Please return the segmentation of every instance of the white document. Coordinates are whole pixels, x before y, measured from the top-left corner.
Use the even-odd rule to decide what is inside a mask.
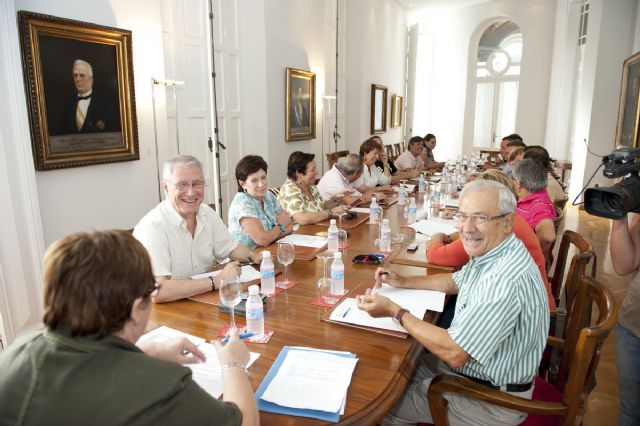
[[[275,376],[263,394],[261,399],[286,407],[317,410],[334,413],[339,411],[343,405],[355,366],[359,359],[340,356],[324,351],[290,350]]]
[[[295,234],[291,234],[277,241],[280,242],[286,242],[291,243],[295,245],[307,247],[320,248],[327,244],[327,238],[318,236],[310,235]]]
[[[447,207],[459,208],[459,199],[447,199],[444,205]]]
[[[437,218],[430,218],[425,220],[421,220],[410,225],[408,225],[418,232],[430,236],[436,233],[441,233],[450,234],[458,231],[455,226],[455,221],[453,220]]]
[[[411,289],[402,289],[393,287],[384,283],[377,293],[386,297],[402,307],[409,310],[410,313],[418,318],[423,319],[427,310],[442,312],[444,305],[445,293],[431,290]],[[404,328],[399,325],[390,317],[376,318],[371,317],[367,312],[359,309],[355,298],[347,298],[335,308],[330,317],[331,320],[395,331],[406,332]]]
[[[192,376],[194,381],[208,393],[215,398],[219,398],[223,392],[222,372],[217,353],[214,345],[204,342],[197,347],[206,355],[206,362],[193,364],[183,364],[192,370]],[[250,352],[250,359],[247,365],[247,369],[259,358],[260,354],[252,352]]]
[[[406,192],[410,192],[409,193],[414,191],[416,187],[416,185],[412,184],[404,184],[405,190]],[[399,192],[400,188],[400,186],[394,186],[393,188],[395,192]]]
[[[241,272],[240,281],[243,283],[249,282],[261,278],[260,272],[255,269],[250,265],[245,265],[241,267]],[[219,274],[222,270],[216,270],[216,271],[199,274],[191,276],[191,279],[200,279],[205,278],[210,276],[214,277]]]
[[[165,326],[161,326],[143,334],[135,344],[138,345],[155,342],[160,342],[172,339],[178,337],[185,337],[197,346],[205,342],[205,339],[185,333],[181,331]]]
[[[370,208],[358,207],[354,207],[349,210],[350,212],[363,213],[370,214]]]

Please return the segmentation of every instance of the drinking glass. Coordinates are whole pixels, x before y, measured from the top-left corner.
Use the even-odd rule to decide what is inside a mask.
[[[239,277],[236,277],[225,280],[221,280],[219,292],[221,302],[226,306],[230,308],[231,317],[230,330],[236,328],[234,312],[235,306],[239,304],[241,300],[241,285]]]
[[[324,255],[320,256],[323,260],[323,277],[319,279],[317,283],[320,296],[326,303],[334,305],[338,300],[338,298],[332,295],[330,290],[331,286],[331,280],[329,276],[328,269],[328,265],[327,261],[334,258],[329,253]]]
[[[285,289],[292,287],[292,283],[289,282],[288,277],[288,265],[294,261],[295,255],[295,248],[294,244],[287,242],[279,242],[277,249],[277,256],[280,263],[284,265],[285,269],[284,277],[284,281],[278,281],[277,284],[278,287]]]
[[[346,230],[341,229],[340,228],[338,232],[339,250],[341,251],[346,249],[348,244],[347,242],[348,240],[348,235]]]

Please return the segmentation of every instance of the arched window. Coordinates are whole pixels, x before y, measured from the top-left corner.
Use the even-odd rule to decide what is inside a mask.
[[[497,147],[502,137],[515,132],[515,125],[520,68],[523,44],[522,32],[516,24],[507,20],[493,22],[485,31],[479,41],[476,68],[476,91],[473,142],[473,146],[478,148]]]

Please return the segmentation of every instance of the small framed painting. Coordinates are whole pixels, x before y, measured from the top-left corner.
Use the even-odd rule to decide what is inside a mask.
[[[399,95],[393,95],[391,102],[391,128],[396,128],[402,126],[403,104],[403,97]]]
[[[291,68],[287,68],[286,73],[286,109],[285,113],[286,141],[315,139],[316,135],[315,102],[315,73]]]
[[[388,90],[387,87],[375,84],[371,84],[371,134],[386,133],[387,123],[387,112],[386,108],[387,102],[387,94]]]
[[[615,141],[615,146],[638,147],[638,141],[640,133],[639,123],[640,117],[639,101],[640,87],[640,51],[625,60],[623,66],[622,81]]]

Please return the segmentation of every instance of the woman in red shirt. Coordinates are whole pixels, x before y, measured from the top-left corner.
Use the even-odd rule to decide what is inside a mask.
[[[451,237],[441,233],[437,233],[432,236],[426,252],[428,261],[432,264],[453,267],[458,267],[462,266],[468,262],[469,258],[457,233],[453,234]],[[538,267],[547,291],[550,311],[555,314],[556,308],[556,304],[545,269],[545,259],[538,238],[533,230],[523,218],[518,215],[514,215],[513,230],[515,234],[523,243],[529,252]],[[478,176],[478,179],[483,179],[496,181],[506,186],[515,194],[515,188],[512,180],[499,170],[491,169]]]

